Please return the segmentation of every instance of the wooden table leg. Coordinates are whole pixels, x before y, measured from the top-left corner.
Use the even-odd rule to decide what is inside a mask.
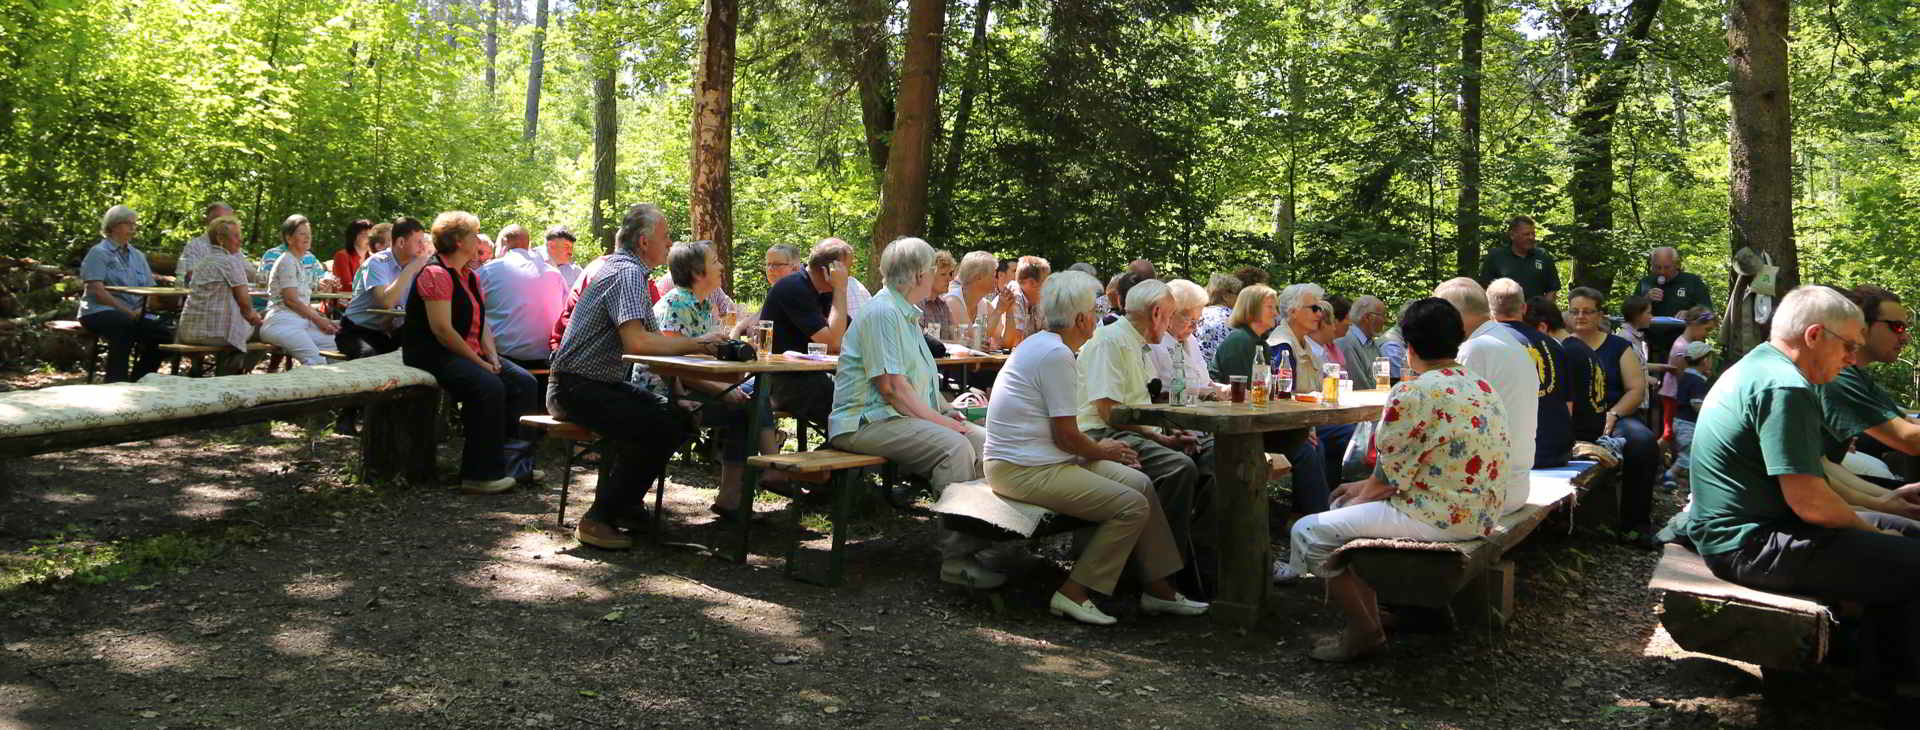
[[[1216,620],[1236,628],[1251,628],[1264,613],[1269,586],[1271,565],[1266,486],[1268,469],[1262,433],[1218,435],[1215,441],[1215,473],[1211,510],[1216,516],[1219,590],[1212,602],[1210,613]]]

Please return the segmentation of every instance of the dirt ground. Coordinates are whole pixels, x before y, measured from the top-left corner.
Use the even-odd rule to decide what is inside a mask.
[[[446,487],[354,485],[352,438],[325,434],[309,442],[302,427],[279,424],[12,461],[0,512],[0,728],[302,728],[969,727],[1634,728],[1865,727],[1870,713],[1856,704],[1779,707],[1762,702],[1757,669],[1681,652],[1660,629],[1647,579],[1656,557],[1555,521],[1510,556],[1519,563],[1518,614],[1506,630],[1396,635],[1389,655],[1360,665],[1328,666],[1305,658],[1310,637],[1337,625],[1313,580],[1282,591],[1279,613],[1252,634],[1221,629],[1208,620],[1139,616],[1131,594],[1103,603],[1122,623],[1098,629],[1047,616],[1044,601],[1065,574],[1058,545],[1043,545],[995,600],[938,581],[932,527],[923,516],[883,511],[855,525],[847,585],[833,590],[789,580],[781,572],[792,512],[775,499],[773,524],[757,530],[752,560],[738,565],[686,547],[645,544],[625,554],[580,547],[556,524],[559,462],[547,460],[547,484],[494,497],[463,496]],[[674,465],[665,541],[720,546],[731,535],[708,515],[712,469]],[[576,471],[569,521],[585,509],[595,476]],[[46,378],[13,377],[9,383],[30,388]],[[458,441],[442,446],[443,463],[458,455]]]

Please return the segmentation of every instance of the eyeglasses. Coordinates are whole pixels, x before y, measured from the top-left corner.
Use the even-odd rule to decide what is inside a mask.
[[[1910,325],[1909,321],[1903,320],[1877,320],[1878,323],[1885,324],[1889,330],[1896,335],[1903,335],[1907,333]]]
[[[1842,342],[1847,355],[1851,356],[1863,347],[1864,343],[1850,339],[1831,330],[1826,331]]]
[[[780,263],[768,262],[763,264],[763,268],[769,269],[780,268],[790,268],[795,264],[783,262]]]

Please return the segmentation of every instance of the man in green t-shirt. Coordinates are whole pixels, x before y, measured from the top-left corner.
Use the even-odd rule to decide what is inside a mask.
[[[1920,539],[1920,522],[1881,513],[1854,511],[1827,482],[1821,460],[1825,423],[1814,385],[1831,382],[1862,345],[1866,327],[1859,308],[1835,289],[1808,285],[1788,293],[1773,316],[1769,341],[1757,346],[1723,376],[1706,397],[1694,436],[1692,459],[1693,505],[1683,531],[1718,578],[1757,589],[1864,603],[1876,636],[1906,636],[1908,641],[1880,643],[1864,662],[1862,676],[1886,679],[1908,657],[1920,657]]]
[[[1658,317],[1677,317],[1683,312],[1694,307],[1713,308],[1711,290],[1705,281],[1695,273],[1682,271],[1679,252],[1673,247],[1661,247],[1653,250],[1649,257],[1650,273],[1639,281],[1635,292],[1636,296],[1643,296],[1652,302],[1652,313]]]
[[[1856,363],[1844,369],[1832,383],[1818,386],[1816,391],[1822,396],[1827,425],[1843,443],[1865,435],[1890,449],[1907,454],[1920,454],[1920,425],[1909,419],[1894,397],[1874,381],[1866,365],[1895,362],[1910,340],[1908,332],[1910,314],[1893,292],[1877,286],[1863,285],[1848,291],[1848,297],[1862,310],[1866,324],[1865,344],[1856,356]]]
[[[1484,288],[1500,278],[1510,278],[1521,284],[1528,298],[1536,296],[1553,296],[1562,287],[1555,261],[1552,256],[1537,247],[1534,220],[1525,215],[1512,218],[1508,224],[1508,236],[1512,244],[1491,250],[1484,257],[1477,280]]]

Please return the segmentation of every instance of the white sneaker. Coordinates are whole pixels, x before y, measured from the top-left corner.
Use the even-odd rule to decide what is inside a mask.
[[[1290,585],[1300,580],[1303,576],[1292,567],[1289,560],[1283,558],[1274,560],[1272,571],[1272,582],[1276,585]]]
[[[1117,619],[1101,611],[1090,599],[1081,603],[1076,603],[1057,591],[1052,595],[1049,610],[1053,616],[1066,616],[1083,623],[1105,626],[1116,623]]]
[[[986,589],[998,588],[1006,582],[1006,575],[988,569],[972,556],[945,559],[941,567],[940,576],[943,581],[953,584],[975,588]]]
[[[1140,607],[1143,612],[1150,615],[1170,614],[1184,616],[1196,616],[1205,614],[1209,608],[1209,604],[1188,599],[1176,592],[1174,598],[1170,600],[1158,598],[1149,594],[1141,594]]]

